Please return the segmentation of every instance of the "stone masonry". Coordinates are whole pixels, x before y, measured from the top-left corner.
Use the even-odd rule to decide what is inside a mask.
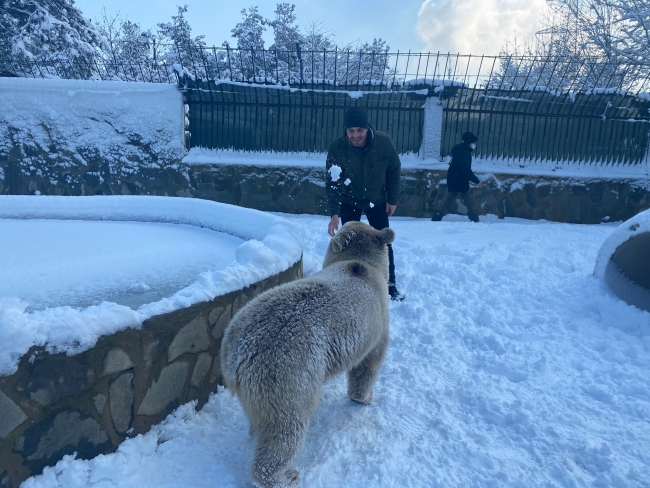
[[[266,211],[290,213],[327,214],[324,161],[322,167],[274,167],[219,164],[205,165],[185,165],[181,163],[162,169],[140,167],[139,171],[129,175],[111,175],[108,166],[98,164],[84,168],[79,167],[67,169],[54,185],[50,179],[26,173],[17,163],[7,162],[4,166],[4,181],[0,179],[0,194],[87,195],[138,194],[201,198]],[[483,189],[473,191],[477,201],[486,212],[501,217],[515,217],[573,223],[593,224],[608,221],[623,221],[650,207],[650,179],[609,179],[563,178],[547,176],[519,176],[503,174],[489,174]],[[429,218],[441,203],[446,193],[446,170],[406,169],[402,171],[401,191],[396,215],[424,218]],[[459,201],[451,210],[457,213],[467,213]],[[0,159],[0,170],[4,163]],[[480,166],[476,170],[480,176]]]
[[[0,377],[0,487],[17,488],[24,479],[40,473],[47,466],[52,466],[65,455],[75,452],[79,458],[87,459],[116,450],[119,444],[127,438],[146,432],[181,404],[195,400],[199,409],[222,382],[219,354],[223,333],[231,318],[242,306],[265,290],[302,277],[302,259],[286,271],[248,287],[184,309],[154,317],[144,322],[140,329],[127,329],[99,339],[95,347],[78,355],[69,357],[64,354],[49,354],[41,347],[34,347],[21,359],[17,372],[10,376]]]

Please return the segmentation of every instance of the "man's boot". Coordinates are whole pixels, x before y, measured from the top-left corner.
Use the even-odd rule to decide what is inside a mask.
[[[400,301],[400,302],[405,300],[405,295],[404,295],[398,291],[396,285],[393,283],[389,283],[389,293],[391,300],[396,301]]]
[[[437,210],[436,210],[433,215],[431,219],[431,221],[441,221],[444,216],[444,215],[441,211]]]

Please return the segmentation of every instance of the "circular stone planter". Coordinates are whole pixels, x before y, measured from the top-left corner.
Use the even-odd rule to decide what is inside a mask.
[[[195,400],[202,406],[221,381],[219,350],[224,330],[237,310],[264,290],[302,277],[302,242],[296,228],[284,219],[257,211],[203,200],[160,197],[2,197],[0,201],[0,218],[23,219],[65,219],[156,222],[188,224],[234,235],[246,241],[237,250],[237,262],[223,271],[221,280],[200,280],[170,297],[134,310],[113,304],[99,320],[114,321],[112,333],[94,337],[95,329],[83,330],[84,322],[99,319],[92,311],[60,307],[61,322],[79,324],[80,331],[63,336],[35,334],[33,340],[23,347],[1,353],[0,394],[0,486],[16,487],[27,478],[54,464],[65,455],[76,452],[79,458],[89,458],[114,451],[123,440],[147,431],[181,404]],[[39,313],[16,315],[20,327],[38,326]],[[11,325],[12,316],[4,316],[0,302],[0,327]]]
[[[598,255],[594,274],[604,280],[613,292],[623,300],[643,310],[650,311],[650,209],[639,214],[620,225],[604,242]]]

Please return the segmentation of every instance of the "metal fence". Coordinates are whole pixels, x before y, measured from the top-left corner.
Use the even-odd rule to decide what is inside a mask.
[[[388,132],[400,153],[417,153],[421,147],[424,113],[422,108],[427,92],[408,91],[354,92],[271,86],[254,86],[224,82],[219,83],[188,80],[183,81],[186,102],[189,108],[190,147],[255,151],[300,152],[326,152],[330,144],[343,133],[343,122],[345,110],[353,106],[361,106],[366,109],[372,126],[378,130]]]
[[[544,91],[515,93],[503,90],[484,90],[462,89],[454,96],[444,100],[441,153],[448,154],[463,130],[470,130],[481,136],[481,142],[477,150],[477,156],[486,159],[504,159],[521,162],[522,167],[538,161],[561,162],[584,164],[648,164],[648,141],[650,101],[616,93],[602,94],[555,94]]]
[[[329,143],[342,132],[343,113],[348,106],[359,105],[365,107],[374,126],[389,133],[402,153],[419,151],[423,136],[424,102],[427,97],[437,97],[442,107],[441,156],[446,156],[465,130],[471,130],[481,136],[478,157],[517,160],[524,166],[538,160],[601,164],[647,164],[650,115],[650,75],[643,66],[586,59],[579,62],[557,58],[534,56],[480,56],[438,53],[325,51],[303,50],[299,45],[280,50],[245,50],[215,47],[198,49],[177,46],[155,47],[151,56],[145,52],[137,62],[99,56],[84,66],[46,65],[32,61],[11,67],[16,75],[180,83],[189,107],[190,146],[255,151],[325,151]]]
[[[445,53],[376,52],[326,50],[307,50],[297,44],[284,49],[262,50],[235,49],[228,47],[197,47],[174,44],[159,44],[148,42],[141,45],[116,47],[114,53],[103,52],[73,60],[54,56],[50,59],[3,59],[0,71],[5,75],[28,77],[138,81],[161,83],[176,83],[181,75],[200,80],[224,80],[248,83],[327,85],[331,87],[362,87],[375,90],[388,90],[428,78],[447,85],[455,83],[478,89],[524,90],[539,86],[552,91],[581,93],[600,88],[611,88],[634,94],[650,91],[650,73],[646,66],[588,58],[579,62],[558,57],[523,55],[482,56]]]

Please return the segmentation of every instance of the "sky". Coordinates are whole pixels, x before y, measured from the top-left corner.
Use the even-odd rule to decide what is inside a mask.
[[[375,38],[385,38],[393,52],[402,51],[460,52],[464,54],[498,54],[506,43],[516,36],[518,40],[531,38],[539,27],[539,14],[546,0],[404,0],[397,2],[390,0],[330,0],[326,2],[311,0],[294,0],[299,25],[304,28],[312,22],[320,22],[326,30],[334,32],[339,45],[359,40],[368,42]],[[93,20],[101,18],[103,7],[111,17],[119,13],[146,28],[153,27],[160,22],[168,22],[177,11],[177,5],[187,4],[189,8],[187,17],[195,35],[205,35],[208,44],[218,46],[230,39],[230,31],[241,19],[241,9],[257,5],[263,17],[272,18],[277,0],[261,0],[246,2],[217,2],[209,0],[76,0],[75,5]],[[267,44],[272,39],[267,32]]]

